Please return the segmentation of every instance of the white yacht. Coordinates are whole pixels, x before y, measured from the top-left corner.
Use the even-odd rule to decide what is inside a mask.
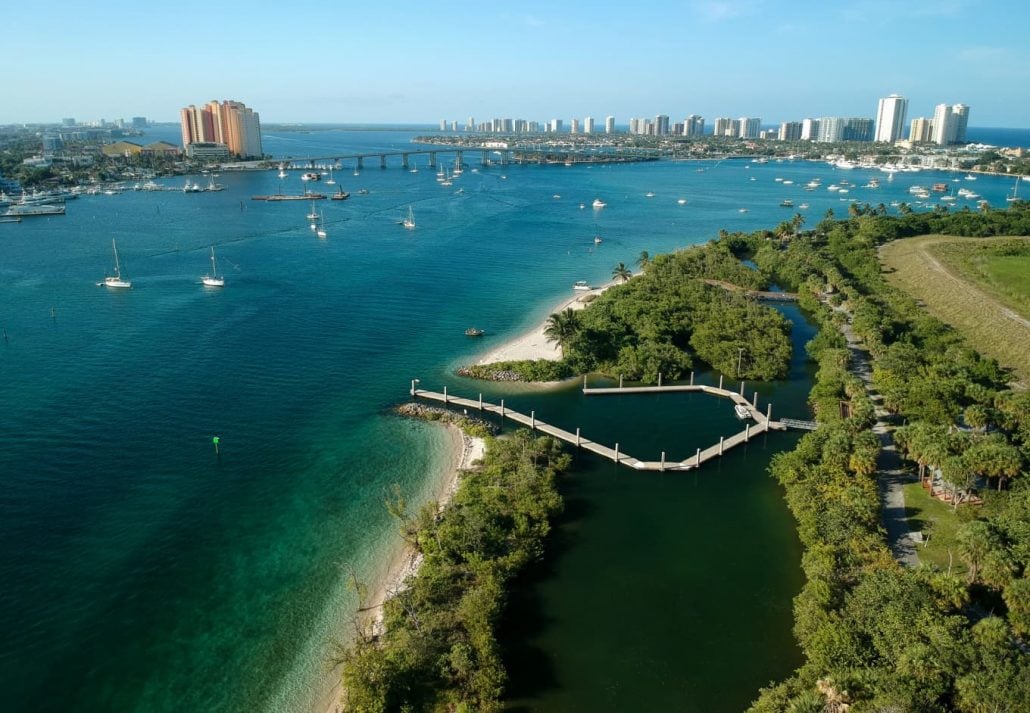
[[[103,286],[111,288],[131,288],[131,282],[122,278],[120,271],[120,263],[117,251],[116,241],[112,238],[112,245],[115,262],[115,274],[112,276],[105,276]]]
[[[224,276],[218,276],[215,254],[213,246],[212,245],[210,257],[212,269],[210,275],[205,275],[201,280],[202,284],[207,287],[224,287],[225,281]]]
[[[316,230],[316,236],[321,239],[325,239],[327,236],[327,231],[325,230],[324,215],[320,211],[319,218],[319,223]]]
[[[683,205],[687,204],[687,200],[685,198],[681,198],[677,200],[677,202],[679,205]]]
[[[593,208],[598,209],[604,208],[607,204],[597,197],[592,204]]]
[[[577,291],[588,291],[592,289],[592,288],[587,281],[581,280],[574,283],[573,289]]]
[[[752,417],[751,413],[748,408],[741,404],[735,404],[734,408],[735,414],[739,420],[747,420]]]

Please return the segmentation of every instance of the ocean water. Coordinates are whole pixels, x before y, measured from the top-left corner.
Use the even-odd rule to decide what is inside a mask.
[[[356,600],[345,584],[350,570],[366,581],[376,576],[397,535],[381,503],[384,490],[397,482],[414,502],[426,498],[447,454],[443,432],[389,414],[417,376],[425,387],[504,397],[558,424],[583,427],[641,457],[692,453],[696,444],[734,426],[732,416],[689,401],[590,402],[573,389],[545,395],[532,388],[477,384],[452,376],[453,368],[544,318],[576,280],[605,281],[615,263],[708,240],[719,231],[770,226],[793,215],[780,200],[809,201],[810,222],[848,206],[838,195],[801,188],[813,176],[862,184],[876,174],[884,187],[850,191],[862,201],[907,200],[907,186],[952,176],[900,173],[889,186],[883,174],[837,171],[819,164],[723,162],[564,167],[514,166],[470,170],[449,190],[437,185],[433,171],[349,167],[335,176],[351,200],[322,203],[329,236],[320,241],[306,225],[307,203],[265,203],[248,198],[279,189],[275,171],[220,175],[224,193],[128,193],[71,200],[65,216],[0,225],[0,371],[4,378],[0,432],[0,698],[6,710],[157,711],[290,711],[311,709],[334,677],[327,663],[334,641],[346,637]],[[764,445],[722,461],[715,476],[640,477],[585,458],[569,481],[570,515],[548,576],[541,581],[537,611],[549,612],[526,645],[539,646],[556,677],[552,686],[534,688],[516,675],[514,688],[529,707],[565,706],[586,683],[576,653],[586,611],[638,654],[609,675],[628,677],[654,655],[647,645],[691,652],[689,686],[675,688],[667,700],[707,700],[729,679],[687,639],[672,647],[656,628],[635,640],[614,624],[624,613],[575,606],[581,571],[594,571],[605,543],[620,540],[667,562],[672,551],[702,550],[696,530],[674,526],[674,503],[691,523],[718,511],[718,532],[744,532],[767,548],[743,567],[759,579],[751,599],[734,598],[742,579],[711,580],[706,558],[664,574],[695,593],[678,611],[692,617],[693,607],[769,624],[768,647],[750,652],[734,685],[750,691],[791,669],[790,616],[790,599],[799,587],[798,552],[789,515],[763,471],[770,452],[791,445],[791,435],[775,435]],[[406,147],[413,134],[394,130],[266,134],[265,150],[280,156]],[[802,416],[805,378],[800,372],[793,383],[762,387],[763,396]],[[96,285],[113,264],[112,238],[134,289],[115,293]],[[1008,181],[983,176],[972,186],[995,205],[1003,205]],[[212,244],[227,281],[222,291],[201,288]],[[630,582],[645,575],[624,552],[606,574]],[[419,227],[412,232],[397,225],[410,205]],[[480,341],[462,335],[471,323],[488,330]],[[596,196],[609,202],[603,211],[588,207]],[[301,190],[295,175],[284,190]]]

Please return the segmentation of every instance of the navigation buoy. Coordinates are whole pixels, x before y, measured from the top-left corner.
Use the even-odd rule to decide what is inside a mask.
[[[213,443],[216,454],[217,455],[219,455],[219,446],[220,440],[219,436],[213,436],[212,439],[212,443]]]

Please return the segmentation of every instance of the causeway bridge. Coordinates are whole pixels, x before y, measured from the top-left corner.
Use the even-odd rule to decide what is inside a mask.
[[[502,422],[505,418],[620,464],[640,471],[690,470],[699,468],[705,462],[722,456],[729,449],[749,442],[750,438],[772,430],[784,430],[788,427],[814,429],[815,423],[793,420],[771,421],[772,403],[768,403],[765,414],[758,409],[758,392],[750,401],[744,396],[745,382],[741,382],[739,392],[723,388],[722,376],[718,387],[693,384],[695,374],[691,373],[690,384],[661,386],[661,376],[658,386],[623,387],[621,377],[619,387],[588,388],[584,377],[583,394],[600,396],[613,394],[699,392],[728,399],[745,408],[753,422],[745,421],[743,430],[728,437],[720,437],[719,442],[704,448],[698,447],[694,455],[682,461],[667,461],[664,450],[659,461],[644,461],[621,451],[618,441],[611,447],[586,438],[578,427],[572,432],[544,422],[536,418],[534,410],[528,415],[505,407],[503,399],[497,404],[485,402],[481,392],[475,400],[449,394],[446,387],[440,392],[419,389],[417,379],[411,381],[410,394],[412,398],[440,402],[444,404],[499,415]]]
[[[456,168],[463,168],[468,165],[464,154],[479,154],[479,164],[483,166],[519,164],[562,164],[651,161],[659,159],[659,153],[654,150],[616,147],[592,150],[575,150],[559,147],[460,147],[413,148],[409,150],[335,154],[304,157],[289,157],[264,161],[242,161],[224,165],[225,169],[252,170],[274,165],[286,171],[309,171],[323,169],[343,170],[353,167],[355,171],[365,168],[367,163],[385,169],[392,165],[408,170],[423,156],[422,166],[437,168],[444,156]]]

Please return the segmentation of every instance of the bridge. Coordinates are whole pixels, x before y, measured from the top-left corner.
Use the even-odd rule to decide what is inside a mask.
[[[727,291],[742,293],[747,297],[757,299],[770,301],[793,302],[798,301],[799,297],[798,293],[786,292],[780,292],[757,290],[749,290],[734,284],[720,280],[704,278],[702,281],[710,285],[722,288]]]
[[[286,171],[310,171],[320,169],[344,170],[352,165],[356,171],[363,169],[367,161],[385,170],[392,163],[406,170],[410,169],[413,158],[424,157],[429,168],[436,168],[439,164],[441,154],[454,157],[453,164],[455,168],[462,168],[468,165],[463,157],[467,153],[480,153],[480,166],[536,163],[541,164],[559,164],[629,162],[658,160],[659,156],[657,151],[646,149],[611,147],[593,150],[574,150],[556,147],[481,147],[457,146],[393,151],[336,154],[304,157],[289,157],[264,161],[242,161],[223,165],[224,169],[253,170],[266,168],[270,163]]]
[[[693,384],[694,376],[691,372],[691,383],[687,385],[660,385],[656,386],[623,388],[621,382],[619,387],[587,388],[585,375],[583,393],[589,395],[676,392],[700,392],[729,399],[746,409],[754,424],[746,422],[743,430],[729,437],[720,437],[719,442],[703,449],[698,447],[694,455],[682,461],[667,461],[666,452],[662,451],[660,461],[644,461],[622,451],[617,441],[612,448],[585,437],[578,426],[574,433],[539,420],[533,411],[528,415],[505,407],[503,398],[499,404],[485,403],[481,392],[476,400],[450,395],[445,386],[442,393],[417,388],[419,380],[412,380],[409,394],[413,398],[440,402],[446,405],[477,410],[481,412],[497,414],[502,422],[505,418],[622,465],[642,471],[690,470],[698,468],[707,461],[721,456],[729,449],[748,442],[750,438],[771,430],[786,430],[788,424],[771,420],[772,404],[768,404],[764,415],[758,408],[758,394],[750,401],[744,397],[745,382],[741,382],[739,393],[723,388],[722,376],[718,387]]]

